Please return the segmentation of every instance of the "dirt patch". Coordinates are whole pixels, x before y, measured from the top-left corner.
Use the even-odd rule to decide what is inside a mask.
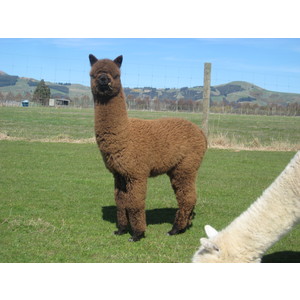
[[[56,137],[47,138],[39,139],[33,139],[18,137],[12,137],[4,133],[1,133],[0,131],[0,140],[20,141],[35,142],[52,143],[66,143],[85,144],[91,144],[95,143],[95,138],[79,139],[73,139],[69,137],[61,135],[60,135]]]
[[[0,131],[0,140],[22,140],[16,137],[12,137],[6,134],[7,133],[1,133]]]
[[[235,139],[229,139],[226,135],[224,136],[219,135],[217,136],[208,138],[209,148],[216,149],[229,149],[241,151],[241,150],[256,151],[285,151],[283,152],[292,151],[299,151],[300,149],[300,143],[298,144],[292,144],[287,142],[281,141],[273,141],[269,144],[268,145],[264,145],[256,138],[255,138],[246,145],[242,143],[238,143]]]
[[[300,151],[300,144],[291,144],[286,142],[280,141],[274,141],[269,145],[262,145],[259,140],[255,139],[247,145],[238,142],[234,139],[230,139],[225,135],[217,135],[209,138],[209,149],[227,149],[240,151],[244,150],[253,151]],[[0,140],[19,141],[33,142],[52,143],[61,143],[84,144],[96,144],[95,138],[79,139],[73,139],[65,135],[60,135],[56,137],[47,138],[39,139],[32,139],[17,137],[12,137],[6,134],[0,132]]]

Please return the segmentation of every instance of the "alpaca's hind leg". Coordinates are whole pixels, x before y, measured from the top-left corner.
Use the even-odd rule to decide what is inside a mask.
[[[183,233],[190,225],[191,227],[191,223],[193,216],[193,210],[196,203],[196,183],[197,171],[190,174],[182,173],[178,172],[176,175],[175,171],[173,174],[169,174],[171,183],[174,191],[176,195],[177,202],[179,207],[177,211],[172,229],[167,233],[170,235],[178,234],[179,233]]]

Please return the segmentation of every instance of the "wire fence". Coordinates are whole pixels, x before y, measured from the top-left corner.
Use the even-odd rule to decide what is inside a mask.
[[[163,110],[177,111],[200,112],[203,106],[201,102],[204,71],[203,73],[204,62],[187,66],[173,62],[165,65],[159,65],[143,63],[124,63],[122,67],[122,82],[127,98],[128,109],[139,110],[150,110],[154,111]],[[46,57],[33,54],[19,54],[23,62],[20,67],[15,54],[5,53],[0,52],[3,59],[0,68],[8,74],[23,77],[32,77],[37,80],[43,79],[59,87],[52,91],[56,98],[60,96],[70,98],[72,106],[87,107],[93,107],[92,96],[89,87],[89,67],[88,59],[78,67],[78,59],[69,59],[63,60],[54,54],[53,57]],[[277,98],[273,92],[265,96],[267,105],[252,101],[256,97],[253,93],[236,99],[226,95],[211,93],[211,112],[220,113],[259,114],[300,115],[300,94],[289,98]],[[212,64],[211,83],[212,89],[218,85],[236,82],[247,82],[251,85],[255,85],[265,90],[292,93],[299,90],[300,76],[295,73],[268,73],[251,72],[242,68],[238,70],[220,68],[217,64]],[[20,103],[22,99],[27,99],[32,96],[33,86],[28,93],[20,86],[13,91],[8,87],[0,90],[0,99],[1,105],[16,105],[14,101]],[[187,91],[187,88],[192,89],[198,87],[197,91]],[[74,88],[74,84],[81,84],[83,88],[78,87]],[[169,91],[166,94],[163,90]],[[63,93],[60,91],[68,91]]]
[[[1,61],[0,70],[12,75],[17,75],[21,77],[31,77],[38,80],[45,79],[43,80],[55,83],[62,82],[64,83],[81,84],[89,87],[89,75],[90,67],[87,59],[72,58],[62,59],[59,55],[54,53],[52,57],[40,55],[36,53],[21,53],[15,54],[3,52],[0,49]],[[203,68],[204,62],[200,62],[186,65],[178,63],[174,61],[164,65],[141,63],[133,63],[125,62],[122,66],[122,81],[124,87],[133,87],[174,88],[191,87],[203,85]],[[254,71],[250,71],[242,68],[237,69],[229,68],[220,68],[217,63],[212,63],[212,75],[211,82],[212,86],[223,84],[234,81],[245,81],[256,85],[264,89],[281,92],[294,93],[299,93],[300,73],[293,70],[287,71],[266,73]],[[22,63],[18,63],[21,59]]]

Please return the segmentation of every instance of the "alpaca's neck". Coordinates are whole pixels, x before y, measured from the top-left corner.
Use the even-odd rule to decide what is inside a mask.
[[[220,233],[232,248],[232,251],[237,251],[244,252],[243,250],[247,249],[246,253],[249,253],[253,258],[261,257],[262,254],[285,234],[300,220],[300,151],[269,188],[265,190],[261,197],[256,200],[245,212],[236,219],[226,228]]]
[[[95,131],[96,139],[101,151],[110,153],[117,152],[125,147],[128,140],[128,117],[126,107],[125,98],[122,90],[117,96],[112,98],[108,101],[104,103],[95,99]]]

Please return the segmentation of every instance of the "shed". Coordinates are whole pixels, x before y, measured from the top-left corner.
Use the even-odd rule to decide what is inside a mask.
[[[66,99],[49,99],[49,106],[69,106],[70,102],[70,100]]]
[[[23,100],[22,103],[22,107],[28,107],[29,105],[29,100]]]

